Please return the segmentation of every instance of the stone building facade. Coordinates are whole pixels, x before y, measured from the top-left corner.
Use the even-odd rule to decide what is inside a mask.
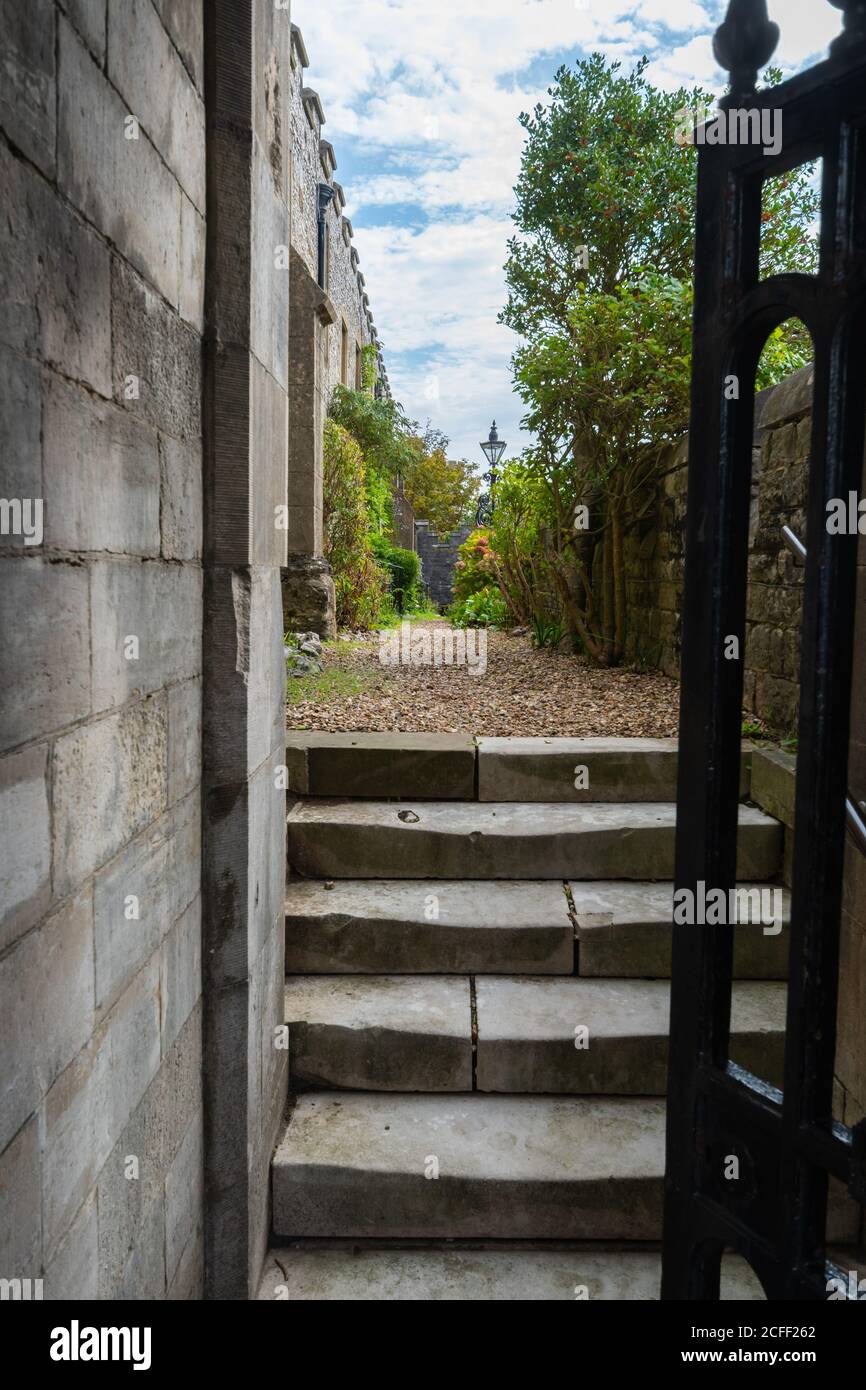
[[[323,636],[336,635],[333,580],[323,554],[322,431],[331,393],[337,383],[356,388],[362,386],[363,350],[371,347],[381,390],[389,388],[350,220],[344,215],[345,193],[335,177],[337,162],[333,146],[323,135],[325,115],[317,92],[305,84],[309,60],[300,29],[292,25],[289,104],[292,172],[291,249],[290,408],[288,558],[282,577],[286,629],[316,631]]]
[[[329,588],[321,547],[321,412],[334,379],[356,380],[358,346],[377,341],[317,100],[304,86],[306,55],[286,5],[250,0],[1,0],[0,148],[5,209],[0,224],[0,608],[5,678],[0,696],[0,1001],[4,1062],[0,1109],[0,1275],[44,1279],[45,1298],[246,1298],[258,1280],[269,1229],[268,1168],[287,1093],[287,1054],[282,1045],[285,851],[284,593]],[[323,288],[315,272],[318,188],[334,192],[325,211],[330,268]]]

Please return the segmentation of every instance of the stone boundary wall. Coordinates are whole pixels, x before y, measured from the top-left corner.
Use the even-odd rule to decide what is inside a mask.
[[[441,540],[436,532],[430,529],[428,521],[415,520],[415,547],[421,559],[421,581],[435,607],[444,610],[452,603],[454,570],[459,556],[459,548],[472,532],[473,526],[461,526],[445,540]]]
[[[756,396],[746,640],[744,659],[744,708],[765,720],[780,734],[795,733],[798,707],[799,632],[804,571],[783,543],[781,527],[786,523],[804,539],[811,414],[812,368],[807,367]],[[632,528],[626,540],[628,622],[627,659],[652,665],[675,677],[679,674],[687,480],[687,436],[669,451],[656,505],[647,521]]]
[[[203,1155],[200,840],[202,613],[201,373],[206,195],[202,8],[170,1],[2,4],[4,63],[0,110],[0,159],[4,209],[0,227],[0,491],[5,499],[42,499],[44,528],[38,544],[0,535],[0,593],[4,678],[0,707],[0,820],[3,826],[0,990],[4,1082],[0,1099],[0,1275],[43,1278],[45,1299],[199,1298],[203,1266]]]
[[[787,523],[806,544],[805,526],[811,423],[812,369],[809,365],[756,397],[743,705],[782,735],[797,733],[800,632],[804,571],[782,541],[781,526]],[[629,657],[679,676],[688,438],[670,449],[655,516],[632,530],[627,541]],[[846,843],[840,947],[840,986],[834,1116],[852,1126],[866,1116],[866,859],[848,835]],[[866,797],[866,539],[860,537],[848,781],[855,799]],[[760,753],[753,767],[752,797],[785,824],[785,878],[789,883],[793,850],[795,757],[779,752]]]

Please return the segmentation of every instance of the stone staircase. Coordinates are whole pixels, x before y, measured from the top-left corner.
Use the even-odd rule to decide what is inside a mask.
[[[292,1101],[272,1165],[274,1245],[264,1269],[262,1299],[654,1298],[658,1296],[677,750],[672,740],[479,739],[422,735],[301,735],[289,737],[290,795],[286,916],[286,999]],[[786,929],[774,936],[744,924],[736,928],[732,1057],[774,1084],[780,1084],[784,1038]],[[779,822],[748,803],[749,765],[743,758],[737,875],[750,885],[773,881],[782,865],[783,831]],[[735,1297],[761,1296],[745,1268],[731,1275]]]

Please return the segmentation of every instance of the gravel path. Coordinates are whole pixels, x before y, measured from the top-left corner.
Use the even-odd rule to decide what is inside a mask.
[[[528,636],[499,632],[477,632],[468,635],[468,652],[477,669],[465,665],[381,664],[378,633],[326,645],[324,676],[291,681],[287,728],[326,731],[462,732],[492,736],[671,736],[677,734],[679,685],[659,673],[623,668],[601,671],[574,654],[533,648]],[[414,643],[432,643],[435,630],[440,633],[439,641],[465,640],[444,622],[425,622],[410,626]],[[486,652],[472,643],[487,637]]]

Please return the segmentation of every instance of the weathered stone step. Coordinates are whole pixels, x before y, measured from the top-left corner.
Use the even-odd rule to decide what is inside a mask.
[[[676,800],[677,739],[665,738],[473,737],[469,735],[426,733],[326,733],[295,731],[286,736],[288,791],[298,795],[386,799],[391,798],[537,802],[661,802]],[[748,794],[752,749],[746,745],[741,754],[741,796]]]
[[[428,976],[375,976],[361,977],[307,976],[287,980],[285,991],[285,1019],[289,1026],[290,1089],[314,1086],[379,1091],[467,1092],[472,1090],[472,1022],[470,987],[468,979]]]
[[[664,1095],[666,1088],[670,988],[667,982],[652,980],[553,979],[487,977],[476,981],[477,1047],[477,1090],[485,1092],[618,1095]],[[737,983],[732,994],[731,1059],[773,1084],[781,1087],[784,1055],[786,987],[781,983]]]
[[[341,797],[472,799],[475,794],[475,741],[471,735],[432,733],[332,733],[292,732],[286,736],[286,757],[289,791],[301,795]]]
[[[634,977],[666,979],[670,977],[672,932],[673,887],[671,883],[599,881],[589,882],[570,882],[577,928],[579,972],[581,976],[624,978]],[[787,889],[748,881],[739,888],[754,897],[756,891],[764,895],[759,906],[771,909],[764,915],[767,926],[752,920],[734,925],[734,972],[736,979],[781,980],[787,977],[790,912],[790,895]],[[768,921],[781,904],[781,923]]]
[[[403,803],[322,799],[296,802],[287,818],[287,850],[289,865],[308,878],[438,878],[499,879],[580,878],[671,879],[673,872],[676,806],[668,803],[603,804],[428,802]],[[783,827],[755,807],[739,807],[738,877],[758,879],[772,878],[780,862]]]
[[[348,1092],[314,1092],[301,1095],[282,1134],[272,1164],[274,1232],[280,1239],[335,1238],[650,1240],[660,1239],[664,1156],[664,1100],[651,1098],[580,1098],[367,1094]],[[837,1180],[831,1178],[827,1227],[830,1240],[849,1242],[858,1236],[860,1209]]]
[[[541,977],[480,977],[476,983],[477,1053],[477,1090],[486,1092],[570,1094],[664,1095],[666,1082],[670,986],[665,982],[564,979]],[[290,1088],[297,1090],[313,1087],[371,1091],[467,1092],[472,1090],[472,1007],[469,982],[452,977],[410,976],[305,976],[286,981],[285,1018],[289,1026]],[[774,1085],[781,1085],[785,1026],[785,985],[761,983],[736,985],[732,1009],[732,1058]]]
[[[561,1099],[470,1095],[458,1097],[318,1092],[300,1096],[275,1154],[272,1171],[275,1232],[283,1239],[300,1237],[654,1239],[660,1236],[664,1155],[664,1102],[656,1099]]]
[[[616,803],[676,801],[678,741],[674,738],[649,738],[483,737],[477,740],[478,800],[485,801]],[[741,796],[748,795],[751,749],[746,747],[741,754]]]
[[[384,1249],[353,1245],[351,1249],[288,1246],[268,1253],[258,1294],[258,1300],[385,1301],[651,1301],[660,1298],[661,1256],[654,1251],[581,1249],[546,1251],[522,1248],[487,1250],[441,1249]],[[756,1276],[741,1257],[725,1256],[722,1263],[721,1293],[725,1300],[761,1301],[765,1297]]]
[[[574,955],[574,931],[561,881],[521,882],[340,880],[328,887],[319,881],[291,880],[286,889],[286,973],[459,974],[495,973],[572,974]]]

